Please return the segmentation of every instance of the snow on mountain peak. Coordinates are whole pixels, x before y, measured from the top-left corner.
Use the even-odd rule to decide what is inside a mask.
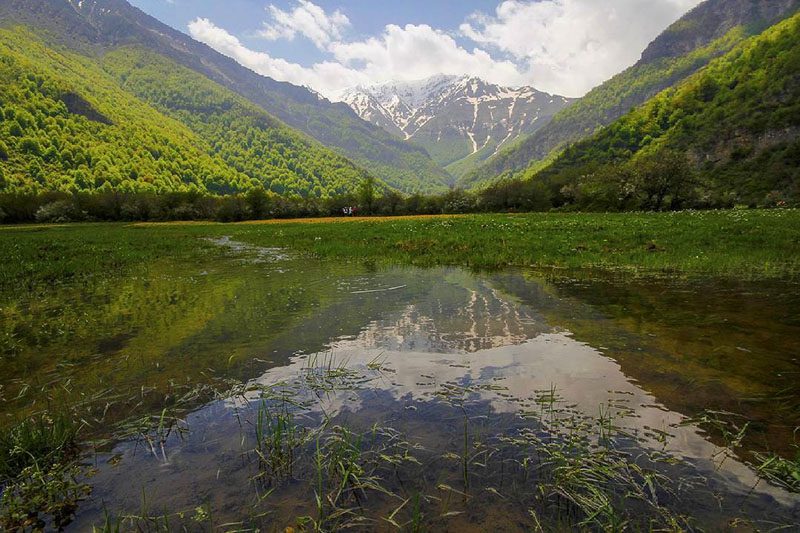
[[[541,92],[532,87],[503,87],[474,76],[437,75],[426,79],[410,81],[392,81],[366,87],[360,86],[344,91],[342,98],[360,117],[406,139],[419,142],[425,146],[437,162],[448,165],[479,152],[491,155],[507,142],[523,134],[531,133],[548,122],[555,113],[570,103],[569,99]]]

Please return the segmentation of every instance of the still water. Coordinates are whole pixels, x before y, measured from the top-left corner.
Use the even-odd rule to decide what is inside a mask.
[[[10,418],[59,404],[82,405],[93,444],[86,446],[86,480],[93,488],[68,529],[81,532],[117,520],[123,529],[260,530],[360,528],[370,530],[516,531],[562,529],[799,527],[800,497],[758,478],[753,452],[770,450],[790,458],[797,452],[795,430],[800,424],[800,290],[789,284],[629,278],[585,273],[523,270],[477,273],[457,268],[423,269],[309,261],[279,250],[253,248],[222,238],[216,243],[234,250],[235,258],[210,264],[156,264],[132,277],[63,286],[39,295],[3,295],[0,311],[2,415]]]

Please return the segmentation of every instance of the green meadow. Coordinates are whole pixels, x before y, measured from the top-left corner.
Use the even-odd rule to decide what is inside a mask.
[[[121,531],[246,530],[266,525],[328,532],[377,520],[399,530],[486,528],[503,513],[533,530],[689,528],[717,524],[693,466],[661,451],[689,439],[709,457],[770,495],[798,492],[797,396],[797,282],[800,275],[800,210],[785,209],[623,214],[522,214],[310,219],[231,223],[100,223],[0,226],[0,405],[0,528]],[[726,496],[723,518],[762,517],[765,503],[754,496],[740,509]],[[221,501],[198,498],[188,486],[200,486]],[[602,382],[586,378],[585,365],[597,365]],[[655,430],[647,421],[671,416],[670,426]],[[515,380],[517,372],[530,372],[521,389]],[[550,349],[566,351],[545,363]],[[340,412],[328,402],[350,406]]]
[[[16,226],[0,229],[0,251],[6,259],[0,275],[0,284],[25,286],[107,274],[140,266],[157,259],[197,260],[226,252],[202,238],[224,236],[256,246],[277,247],[326,259],[421,266],[455,265],[478,269],[495,269],[510,266],[568,269],[595,269],[619,271],[643,275],[700,275],[744,279],[796,279],[800,273],[800,210],[769,210],[694,211],[663,213],[471,215],[462,216],[332,219],[231,224],[203,223],[138,224],[81,224],[57,226]]]

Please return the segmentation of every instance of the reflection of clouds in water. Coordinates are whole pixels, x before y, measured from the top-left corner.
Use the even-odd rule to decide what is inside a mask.
[[[537,391],[548,390],[554,385],[564,404],[576,404],[586,415],[597,416],[601,405],[619,405],[611,408],[617,418],[616,422],[642,436],[644,444],[659,450],[663,445],[654,438],[646,436],[650,429],[667,431],[671,435],[666,449],[675,456],[691,460],[705,473],[715,471],[726,479],[731,490],[744,493],[756,486],[756,491],[770,495],[784,504],[800,504],[800,498],[758,481],[752,470],[733,457],[726,458],[722,449],[705,439],[701,431],[694,425],[679,426],[686,418],[658,404],[657,399],[627,379],[616,362],[587,345],[576,341],[565,333],[545,333],[521,343],[465,353],[386,350],[380,342],[384,339],[392,339],[386,322],[373,324],[356,339],[342,340],[333,345],[331,354],[319,355],[376,377],[365,386],[388,392],[396,399],[410,405],[414,400],[423,401],[433,400],[446,384],[492,385],[503,389],[470,388],[471,400],[487,402],[495,412],[514,413],[527,409],[539,409],[533,401]],[[345,409],[357,414],[370,395],[343,391],[319,396],[316,408],[333,417]],[[291,381],[307,369],[308,357],[298,357],[288,366],[271,369],[254,382],[265,386]],[[370,371],[368,367],[378,359],[389,371],[379,373]],[[622,418],[622,412],[629,407],[636,414]],[[430,344],[434,350],[439,346],[438,341]],[[404,314],[398,324],[405,325]]]
[[[315,271],[315,283],[303,278],[301,290],[308,290],[312,283],[329,286],[336,297],[320,298],[321,306],[313,312],[300,308],[299,319],[289,327],[279,322],[281,344],[275,353],[296,353],[285,366],[273,368],[254,381],[267,386],[285,382],[291,401],[311,401],[311,411],[299,410],[302,423],[315,428],[323,418],[322,413],[341,423],[379,420],[412,421],[413,440],[458,437],[460,428],[447,419],[462,414],[439,402],[447,391],[468,401],[468,409],[487,421],[488,431],[507,432],[516,427],[536,427],[536,420],[516,421],[514,415],[541,411],[533,397],[555,385],[564,405],[576,404],[585,415],[597,418],[601,404],[618,411],[633,410],[633,416],[615,418],[615,423],[631,429],[644,439],[641,445],[659,451],[663,445],[648,434],[648,428],[669,431],[668,451],[699,467],[699,473],[709,479],[708,486],[696,487],[698,499],[719,491],[727,505],[738,506],[757,479],[745,465],[731,457],[720,466],[711,459],[721,450],[706,439],[696,426],[677,427],[685,417],[660,405],[656,398],[626,376],[616,361],[550,326],[543,315],[578,317],[602,328],[610,323],[592,307],[562,299],[544,283],[515,275],[488,279],[454,269],[414,270],[394,269],[341,279],[325,276],[327,270]],[[234,398],[198,409],[187,418],[191,431],[185,443],[174,437],[168,465],[161,464],[147,454],[126,458],[124,470],[104,469],[104,486],[116,498],[118,509],[137,499],[139,487],[147,485],[157,498],[175,502],[174,508],[194,503],[173,487],[213,487],[218,501],[239,501],[250,473],[241,456],[242,445],[251,439],[255,402],[239,412],[229,408],[246,404]],[[755,510],[765,513],[777,501],[790,507],[794,517],[800,510],[800,498],[760,482]],[[326,380],[323,368],[347,368],[335,380],[340,390],[302,388],[304,377]],[[180,475],[182,484],[153,483],[154,478],[167,478]],[[528,304],[523,304],[494,287],[503,287]],[[248,333],[267,327],[260,317]],[[654,354],[646,350],[640,352],[645,366]],[[254,389],[244,397],[255,401],[261,392]],[[486,407],[504,416],[487,416]],[[378,362],[387,369],[379,372],[373,363]],[[252,299],[238,301],[252,308]],[[698,511],[707,511],[700,502]]]
[[[553,329],[534,306],[521,304],[492,286],[491,282],[460,271],[437,271],[434,279],[422,278],[423,290],[418,287],[410,293],[403,287],[415,285],[413,278],[365,276],[338,283],[337,288],[345,294],[400,304],[394,310],[367,323],[358,334],[342,336],[329,344],[329,352],[294,358],[288,366],[271,369],[255,381],[263,385],[294,381],[308,371],[308,360],[333,358],[334,365],[346,363],[347,367],[375,377],[364,388],[384,391],[404,405],[436,399],[447,384],[491,385],[503,387],[501,391],[478,387],[470,389],[471,399],[487,402],[496,412],[515,413],[525,409],[539,409],[532,401],[537,390],[548,390],[554,385],[566,404],[575,404],[588,416],[599,416],[601,405],[615,404],[611,409],[617,422],[634,431],[654,450],[664,447],[653,435],[652,430],[669,432],[667,449],[676,456],[691,460],[705,473],[716,471],[727,480],[730,490],[744,492],[753,486],[785,503],[796,503],[799,499],[759,481],[751,470],[735,458],[726,456],[719,447],[708,441],[700,429],[692,425],[680,426],[686,417],[664,407],[655,397],[632,382],[616,362],[589,346]],[[305,398],[314,400],[317,409],[333,417],[346,410],[357,414],[369,400],[370,394],[344,390]],[[520,279],[532,301],[547,305],[554,297],[542,285]],[[393,371],[380,374],[368,368],[377,359]],[[347,304],[357,308],[362,300],[356,298]],[[377,292],[377,289],[402,287],[397,290]],[[622,416],[627,409],[633,410],[633,416]],[[327,318],[337,322],[336,315]]]

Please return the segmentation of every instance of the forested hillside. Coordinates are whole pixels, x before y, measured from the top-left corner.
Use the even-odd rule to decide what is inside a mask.
[[[768,2],[748,0],[707,0],[672,25],[643,52],[641,60],[635,65],[607,81],[556,115],[548,125],[507,150],[502,151],[473,172],[466,175],[459,183],[466,187],[477,186],[504,175],[508,176],[522,171],[532,164],[541,166],[569,144],[585,138],[660,92],[686,78],[743,41],[800,9],[800,0],[772,0]]]
[[[108,190],[166,192],[192,189],[220,195],[262,186],[277,193],[322,196],[354,191],[368,174],[364,170],[291,129],[234,94],[164,58],[124,50],[106,57],[107,73],[97,59],[50,47],[24,28],[0,29],[0,191],[62,190],[67,191]],[[125,69],[140,60],[141,74],[135,75]],[[137,92],[160,109],[150,105],[131,93]],[[131,91],[125,90],[118,81],[126,78]]]
[[[288,125],[314,138],[398,189],[408,192],[440,192],[446,190],[451,178],[445,171],[431,160],[425,149],[410,144],[357,117],[345,103],[334,104],[307,89],[261,76],[225,56],[158,21],[122,0],[0,0],[0,25],[17,23],[26,25],[52,40],[81,52],[97,54],[123,46],[140,46],[176,62],[230,89]]]
[[[800,201],[800,18],[799,14],[736,46],[732,51],[673,88],[666,90],[588,139],[572,146],[543,171],[529,171],[527,178],[545,185],[553,195],[555,205],[573,203],[586,208],[618,209],[635,208],[664,209],[684,206],[779,205]]]
[[[207,142],[212,153],[220,157],[227,165],[253,179],[267,179],[272,191],[281,194],[290,193],[323,197],[352,191],[367,175],[343,157],[317,146],[315,142],[290,129],[247,100],[192,71],[154,53],[138,48],[125,47],[103,56],[102,64],[106,71],[118,79],[122,87],[167,115],[181,122]]]

